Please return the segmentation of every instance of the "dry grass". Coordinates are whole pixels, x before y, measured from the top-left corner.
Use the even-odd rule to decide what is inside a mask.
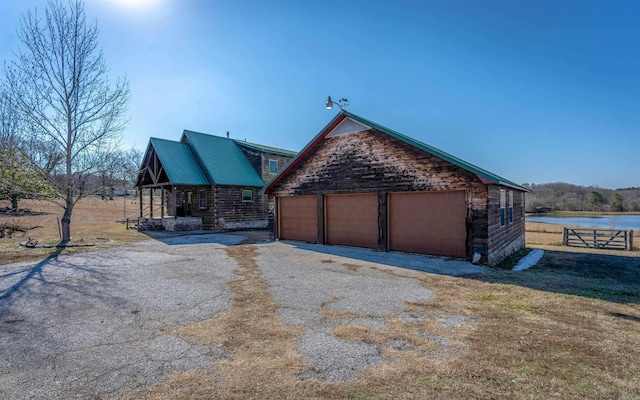
[[[406,304],[406,310],[419,310],[438,317],[405,324],[394,315],[385,319],[387,329],[373,329],[354,324],[339,325],[333,333],[344,340],[384,343],[394,340],[407,344],[384,350],[385,363],[361,371],[357,379],[342,383],[329,383],[313,379],[300,380],[296,377],[306,366],[305,360],[296,351],[296,343],[302,329],[286,326],[277,314],[278,304],[274,302],[255,262],[256,250],[252,245],[231,246],[227,252],[238,262],[237,279],[229,283],[234,303],[228,312],[186,327],[167,328],[170,332],[215,349],[224,349],[228,357],[216,362],[207,370],[190,371],[176,375],[165,382],[123,398],[192,399],[298,399],[302,398],[357,399],[504,399],[635,399],[640,398],[640,253],[558,247],[561,240],[561,226],[527,223],[527,246],[546,248],[545,256],[536,268],[518,273],[497,269],[493,275],[461,278],[385,269],[386,273],[415,277],[436,294],[434,302]],[[78,205],[72,227],[74,239],[105,237],[121,242],[147,237],[114,222],[122,217],[122,203],[88,199]],[[56,208],[44,203],[24,201],[21,206],[45,212],[42,216],[18,217],[23,223],[45,226],[27,234],[40,240],[57,240]],[[0,239],[3,262],[46,256],[46,251],[19,249],[14,246],[23,238]],[[472,322],[451,329],[438,321],[453,315],[468,317]],[[355,319],[361,315],[323,309],[324,318]],[[362,267],[352,264],[343,267],[355,270]]]
[[[478,279],[425,275],[419,280],[438,295],[433,303],[407,304],[407,308],[436,313],[441,316],[462,315],[475,319],[473,323],[450,329],[433,318],[411,324],[403,323],[393,316],[386,319],[388,329],[380,330],[352,324],[338,326],[333,333],[344,340],[383,343],[393,340],[404,340],[407,344],[400,349],[384,349],[385,364],[363,370],[355,380],[343,383],[326,383],[314,379],[298,380],[296,376],[305,362],[295,351],[295,342],[301,331],[285,326],[276,313],[277,305],[273,301],[256,267],[246,261],[255,254],[249,245],[230,250],[234,257],[244,257],[238,272],[242,279],[229,284],[234,294],[234,306],[228,313],[203,322],[173,331],[204,345],[225,347],[231,359],[215,363],[210,370],[181,374],[162,384],[132,395],[131,398],[154,398],[297,399],[301,398],[400,399],[493,399],[602,398],[633,399],[640,397],[640,312],[637,303],[618,303],[533,289],[508,283],[509,277],[500,278],[503,282],[483,282]],[[358,318],[359,314],[325,311],[325,318]],[[386,271],[392,275],[416,276],[406,271]],[[422,337],[415,332],[428,332],[430,336]]]
[[[582,259],[572,259],[579,253],[557,252],[546,258],[539,269],[522,272],[500,271],[489,277],[458,278],[387,269],[380,270],[392,275],[414,277],[437,294],[435,301],[426,303],[406,303],[407,311],[418,310],[437,317],[405,324],[394,315],[385,319],[387,329],[373,329],[355,324],[338,325],[333,332],[343,340],[383,344],[395,341],[402,344],[396,348],[383,347],[384,364],[361,370],[357,379],[342,383],[328,383],[313,379],[300,380],[296,377],[306,363],[294,350],[300,329],[287,327],[276,313],[278,306],[273,300],[254,260],[256,253],[251,245],[229,248],[229,254],[239,262],[239,280],[230,283],[235,304],[228,313],[173,331],[203,345],[224,347],[231,358],[214,363],[210,370],[185,373],[143,392],[133,394],[130,398],[319,399],[498,399],[544,399],[551,398],[574,399],[640,399],[640,258],[581,254]],[[364,316],[356,313],[334,311],[324,308],[323,317],[334,319],[356,319]],[[466,318],[468,322],[454,327],[441,321],[454,316]],[[609,290],[626,284],[626,293]],[[593,296],[592,289],[603,290],[603,296]],[[604,267],[613,272],[614,277],[600,270]]]
[[[543,248],[553,248],[553,246],[562,246],[562,238],[563,226],[559,225],[533,222],[526,222],[526,241],[528,246]],[[638,256],[637,251],[640,251],[640,230],[634,230],[634,252],[623,251],[619,250],[607,250],[589,249],[566,247],[564,250],[576,252],[585,252],[595,254],[612,254],[636,257]],[[576,226],[567,226],[570,228],[583,228]]]
[[[63,211],[61,207],[50,202],[34,200],[21,200],[19,204],[20,209],[29,211],[20,215],[14,215],[0,214],[0,224],[9,223],[25,227],[42,226],[24,233],[15,233],[12,238],[7,237],[0,239],[0,251],[3,256],[0,260],[0,264],[22,261],[32,261],[47,257],[54,251],[50,248],[42,248],[32,249],[19,246],[19,243],[25,241],[29,238],[35,239],[41,244],[54,244],[60,241],[58,226],[58,221],[62,216]],[[72,242],[92,243],[102,238],[113,240],[115,244],[148,238],[135,230],[126,230],[124,225],[115,221],[124,220],[124,199],[120,197],[115,200],[106,202],[96,196],[83,199],[77,203],[73,211],[71,228]],[[91,247],[70,247],[63,250],[61,254],[67,254],[95,249]],[[127,214],[135,212],[137,205],[127,198]],[[0,209],[5,208],[11,204],[7,201],[0,201]]]

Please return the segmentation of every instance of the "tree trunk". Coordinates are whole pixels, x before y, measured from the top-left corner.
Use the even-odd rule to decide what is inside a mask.
[[[12,209],[17,211],[18,210],[18,206],[19,196],[14,194],[15,195],[11,195],[11,207]]]
[[[71,221],[71,217],[74,204],[73,201],[73,197],[70,191],[68,191],[66,199],[66,206],[64,209],[64,213],[62,219],[61,218],[62,238],[60,244],[66,244],[71,241],[70,226]]]

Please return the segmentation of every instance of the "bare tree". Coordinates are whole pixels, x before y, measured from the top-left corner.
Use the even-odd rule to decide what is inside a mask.
[[[67,7],[59,1],[51,2],[46,6],[44,20],[39,19],[37,11],[29,12],[22,16],[19,37],[22,45],[17,54],[17,60],[5,67],[7,86],[16,100],[16,105],[23,118],[34,128],[30,133],[32,140],[53,143],[62,155],[61,168],[54,168],[50,176],[50,183],[60,194],[62,199],[58,204],[65,210],[62,219],[62,243],[68,242],[71,237],[70,228],[73,209],[77,201],[88,193],[86,186],[87,176],[98,172],[118,145],[127,122],[124,118],[130,96],[129,84],[125,78],[119,78],[113,83],[109,80],[102,50],[98,48],[98,30],[96,22],[87,24],[83,1],[71,0]]]

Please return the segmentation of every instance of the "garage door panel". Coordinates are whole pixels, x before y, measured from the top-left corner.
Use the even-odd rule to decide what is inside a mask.
[[[461,191],[454,192],[426,192],[390,193],[388,202],[389,212],[389,249],[395,251],[413,252],[462,258],[466,257],[466,212],[465,193]]]
[[[328,244],[342,245],[358,247],[377,248],[378,238],[378,195],[374,193],[372,194],[340,195],[327,195],[325,199],[326,225],[326,239]]]
[[[288,240],[296,240],[310,242],[317,242],[317,196],[289,196],[278,198],[279,239]]]

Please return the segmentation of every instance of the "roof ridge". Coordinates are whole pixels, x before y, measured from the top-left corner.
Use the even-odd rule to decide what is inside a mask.
[[[187,138],[190,148],[195,158],[210,179],[213,184],[220,185],[261,187],[265,185],[261,177],[249,162],[240,148],[232,139],[184,129],[182,137]]]
[[[376,129],[393,136],[405,142],[446,160],[460,167],[492,181],[497,184],[501,184],[507,186],[513,186],[520,190],[528,191],[527,189],[509,180],[478,166],[442,150],[401,133],[342,109],[341,113],[346,116],[364,124],[369,125]]]
[[[289,153],[297,154],[297,151],[285,149],[283,148],[267,145],[262,144],[254,142],[249,142],[245,140],[223,136],[207,133],[185,129],[183,129],[183,134],[186,132],[202,135],[208,136],[220,139],[230,140],[236,143],[241,145],[254,146],[262,148],[270,149],[279,151]]]
[[[295,151],[286,149],[267,145],[263,145],[258,143],[248,142],[245,139],[244,141],[239,139],[230,139],[232,140],[237,144],[241,146],[253,147],[256,148],[266,150],[271,150],[279,152],[287,153],[291,153],[293,155],[297,154],[299,152]]]

